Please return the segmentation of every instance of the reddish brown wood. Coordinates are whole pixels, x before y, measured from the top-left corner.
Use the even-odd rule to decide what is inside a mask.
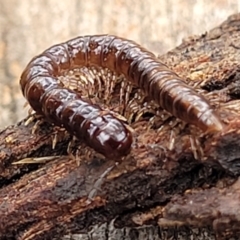
[[[107,161],[98,158],[94,151],[89,150],[90,156],[85,150],[85,145],[80,141],[72,145],[72,153],[78,148],[78,155],[81,159],[80,165],[66,153],[70,136],[66,134],[59,135],[55,150],[52,149],[52,137],[56,131],[55,127],[43,121],[33,134],[32,131],[35,121],[26,126],[24,120],[13,126],[8,127],[0,132],[0,217],[0,239],[50,239],[54,236],[60,237],[64,234],[88,231],[94,225],[115,219],[115,227],[135,227],[144,224],[158,224],[167,226],[171,228],[173,224],[185,224],[209,228],[209,233],[217,232],[221,238],[239,235],[238,205],[238,185],[240,149],[239,90],[239,49],[237,45],[240,39],[240,15],[234,15],[218,27],[207,34],[191,39],[165,55],[159,59],[184,78],[218,110],[220,117],[226,126],[221,132],[213,134],[202,133],[198,128],[190,125],[184,126],[181,122],[171,117],[164,121],[160,132],[157,118],[151,123],[148,116],[144,116],[132,124],[134,139],[132,150],[119,165],[115,166],[115,158]],[[57,157],[48,163],[42,164],[13,165],[12,163],[26,157],[36,157],[54,155]],[[231,202],[235,204],[234,210],[227,206]],[[199,201],[196,205],[190,206],[190,201]],[[200,217],[207,212],[207,221]],[[220,204],[215,204],[218,199]]]

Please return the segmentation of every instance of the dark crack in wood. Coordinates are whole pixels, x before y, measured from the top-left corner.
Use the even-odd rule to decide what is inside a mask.
[[[8,127],[0,132],[0,239],[48,239],[59,238],[67,234],[88,233],[98,225],[110,223],[117,229],[128,229],[131,239],[138,239],[137,229],[146,225],[160,229],[157,234],[160,239],[167,239],[179,236],[184,232],[193,236],[197,236],[192,229],[198,229],[200,237],[203,231],[211,240],[214,235],[220,238],[239,237],[239,189],[240,159],[240,103],[238,91],[240,50],[238,46],[240,39],[240,13],[230,17],[220,26],[201,36],[187,39],[178,47],[159,58],[174,70],[199,92],[206,96],[219,113],[226,126],[222,132],[214,135],[203,134],[196,128],[192,126],[187,126],[175,132],[169,121],[164,124],[162,132],[148,127],[148,119],[143,119],[138,123],[134,125],[134,132],[135,142],[131,152],[124,161],[116,165],[114,159],[106,161],[94,157],[89,159],[88,155],[81,155],[81,165],[77,164],[76,160],[67,155],[69,136],[58,137],[56,148],[52,150],[52,138],[55,133],[54,127],[50,124],[43,122],[34,134],[32,131],[35,121],[26,126],[24,120],[13,126]],[[55,160],[42,164],[32,164],[14,165],[13,163],[27,157],[37,158],[44,156],[56,156]],[[164,235],[159,233],[166,228],[169,229],[169,234]],[[173,140],[173,147],[169,147],[169,141]],[[80,150],[85,147],[79,141]],[[170,139],[171,131],[174,137]]]

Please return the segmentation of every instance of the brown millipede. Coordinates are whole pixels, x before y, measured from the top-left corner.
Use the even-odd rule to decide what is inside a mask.
[[[28,64],[21,77],[20,84],[24,95],[29,102],[32,108],[38,113],[43,115],[50,121],[57,125],[63,126],[72,134],[78,138],[83,139],[86,144],[107,157],[121,157],[129,152],[132,144],[132,135],[123,123],[110,113],[106,113],[97,105],[82,99],[79,93],[73,91],[62,87],[57,78],[62,72],[76,68],[83,67],[96,66],[109,69],[119,75],[124,75],[127,80],[141,89],[162,108],[184,121],[197,126],[204,131],[212,132],[221,130],[223,126],[219,118],[214,112],[207,100],[190,87],[175,73],[157,59],[154,54],[132,41],[118,37],[109,35],[95,35],[89,36],[78,37],[64,43],[51,47],[35,58]]]

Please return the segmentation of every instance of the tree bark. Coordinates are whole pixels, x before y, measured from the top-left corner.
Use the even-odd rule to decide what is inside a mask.
[[[66,134],[58,135],[57,145],[53,151],[52,144],[56,128],[43,120],[34,132],[36,119],[26,125],[26,118],[13,126],[8,127],[0,132],[0,217],[0,239],[58,239],[64,235],[83,232],[87,232],[90,239],[94,239],[94,231],[89,233],[92,227],[99,225],[106,226],[103,239],[108,239],[115,236],[119,239],[128,234],[133,239],[140,239],[151,231],[156,238],[165,239],[171,237],[203,239],[207,235],[210,239],[215,237],[222,238],[238,237],[240,229],[239,215],[240,185],[238,178],[240,171],[239,162],[240,154],[239,65],[240,15],[236,14],[230,17],[218,27],[205,34],[185,40],[181,45],[159,58],[182,77],[199,92],[205,96],[216,109],[226,126],[222,132],[210,135],[192,126],[179,127],[181,122],[173,120],[177,125],[176,132],[167,121],[163,126],[161,131],[147,127],[150,121],[142,119],[140,123],[134,125],[135,143],[130,154],[120,163],[116,165],[114,159],[103,161],[96,158],[89,158],[87,154],[81,156],[80,165],[66,153],[70,137]],[[46,156],[56,156],[48,163],[27,164],[13,164],[22,159],[30,158],[34,160]],[[79,141],[75,146],[84,146]],[[169,137],[171,131],[174,137]]]

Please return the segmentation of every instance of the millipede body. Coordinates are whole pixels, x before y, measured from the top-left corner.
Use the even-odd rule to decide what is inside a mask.
[[[59,126],[63,126],[72,134],[81,139],[89,146],[108,158],[118,158],[129,153],[132,142],[132,135],[128,129],[122,121],[100,107],[82,98],[80,94],[64,87],[59,83],[57,78],[65,71],[81,67],[95,66],[109,69],[119,75],[124,75],[126,79],[134,85],[138,87],[161,107],[176,117],[188,123],[195,125],[204,131],[213,132],[221,130],[223,126],[219,118],[213,110],[207,100],[184,82],[180,77],[157,59],[154,54],[132,41],[118,37],[109,35],[95,35],[89,36],[78,37],[64,43],[53,46],[31,60],[22,74],[20,81],[21,88],[24,95],[33,109],[38,113],[43,115],[50,121]]]

